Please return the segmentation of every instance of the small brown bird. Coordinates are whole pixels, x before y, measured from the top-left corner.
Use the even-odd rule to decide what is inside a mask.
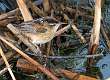
[[[42,19],[42,21],[38,19],[36,20],[29,21],[19,24],[17,28],[19,29],[21,34],[28,38],[31,42],[31,43],[36,44],[43,44],[48,42],[52,40],[55,36],[55,34],[57,30],[61,24],[65,24],[60,22],[58,23],[48,23],[47,21],[43,21]]]

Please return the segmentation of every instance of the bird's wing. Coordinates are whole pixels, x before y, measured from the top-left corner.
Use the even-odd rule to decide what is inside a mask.
[[[26,24],[22,24],[19,26],[19,30],[24,34],[29,34],[27,33],[36,34],[36,30],[33,26],[32,28],[32,24],[28,24],[30,23]]]
[[[48,30],[48,27],[40,24],[33,23],[29,23],[27,24],[22,24],[19,26],[19,30],[24,34],[31,34],[29,33],[33,34],[37,34],[41,33],[45,34]]]

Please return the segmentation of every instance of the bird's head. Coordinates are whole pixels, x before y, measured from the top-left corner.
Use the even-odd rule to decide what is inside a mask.
[[[56,32],[58,29],[62,24],[67,24],[65,23],[60,22],[58,23],[53,23],[48,25],[52,27],[49,27],[54,31],[52,32]]]

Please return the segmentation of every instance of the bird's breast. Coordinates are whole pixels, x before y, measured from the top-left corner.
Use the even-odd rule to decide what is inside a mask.
[[[27,35],[30,39],[32,42],[32,43],[37,44],[42,44],[46,43],[50,41],[54,38],[54,34],[55,35],[53,31],[48,31],[45,33],[33,34],[27,34]]]

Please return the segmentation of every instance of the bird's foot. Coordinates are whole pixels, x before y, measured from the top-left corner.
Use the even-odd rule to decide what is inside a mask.
[[[35,45],[36,48],[38,48],[36,49],[37,53],[42,54],[42,53],[38,45]],[[41,57],[42,55],[39,55]],[[37,54],[38,55],[38,54]]]

